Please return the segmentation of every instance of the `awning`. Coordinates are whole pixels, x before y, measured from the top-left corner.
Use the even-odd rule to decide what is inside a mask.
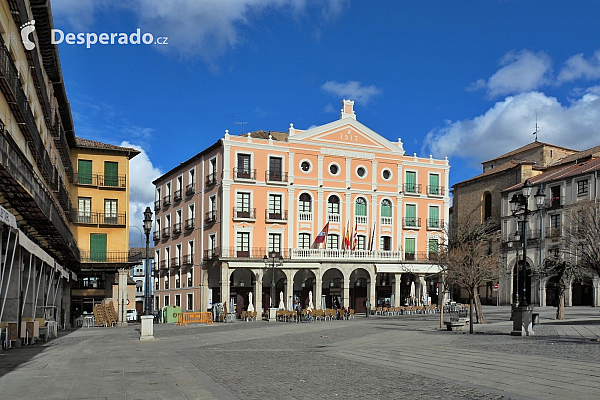
[[[2,206],[0,206],[0,222],[5,224],[11,227],[16,229],[17,228],[16,221],[16,217]]]
[[[436,264],[424,263],[398,263],[394,264],[375,264],[376,273],[390,273],[399,274],[403,273],[426,274],[433,274],[441,272],[440,266]]]
[[[54,267],[55,263],[54,259],[49,255],[42,249],[28,238],[23,232],[19,230],[19,242],[20,246],[24,248],[29,252],[48,264],[49,266]]]

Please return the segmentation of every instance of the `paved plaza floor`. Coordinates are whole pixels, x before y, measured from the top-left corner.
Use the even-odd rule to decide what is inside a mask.
[[[121,328],[83,328],[59,332],[59,337],[50,341],[3,352],[0,356],[0,397],[8,399],[283,399],[346,398],[417,399],[502,399],[506,398],[575,399],[598,398],[600,386],[600,309],[587,307],[567,307],[567,321],[554,321],[555,308],[535,308],[540,314],[540,324],[535,327],[536,337],[511,337],[510,307],[483,307],[488,324],[475,326],[475,335],[439,330],[439,315],[377,316],[357,316],[355,320],[302,323],[237,322],[212,326],[193,325],[181,328],[171,324],[155,325],[153,341],[139,341],[140,326],[136,324]]]

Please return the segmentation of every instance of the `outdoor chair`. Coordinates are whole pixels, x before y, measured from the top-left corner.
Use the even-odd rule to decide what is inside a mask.
[[[352,318],[350,319],[354,319],[355,314],[355,310],[353,309],[351,309],[349,310],[348,319]]]
[[[242,311],[240,317],[241,320],[247,321],[247,311]]]

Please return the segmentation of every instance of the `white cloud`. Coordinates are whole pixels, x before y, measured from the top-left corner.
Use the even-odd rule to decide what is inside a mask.
[[[585,59],[583,53],[577,54],[571,57],[566,61],[557,78],[557,83],[562,83],[580,79],[586,79],[591,80],[600,78],[600,50],[597,50],[590,59]]]
[[[374,85],[367,86],[363,86],[361,82],[355,81],[348,81],[344,83],[339,83],[335,81],[329,81],[321,86],[323,90],[338,97],[354,100],[358,104],[366,105],[377,95],[381,94],[382,90]]]
[[[550,58],[543,52],[533,53],[527,50],[521,50],[520,52],[512,51],[507,53],[500,61],[501,68],[486,81],[484,79],[480,79],[471,85],[470,90],[477,90],[485,87],[489,98],[512,94],[516,94],[528,91],[534,90],[550,82],[551,64]]]
[[[142,152],[129,161],[130,177],[129,181],[130,193],[129,213],[130,233],[130,246],[138,247],[140,240],[140,231],[132,226],[138,226],[143,233],[143,212],[146,207],[150,207],[154,212],[153,204],[155,195],[152,181],[162,175],[161,171],[154,167],[147,154],[141,146],[130,143],[124,140],[119,146],[128,147],[132,147]],[[145,246],[145,238],[143,238],[142,246]]]
[[[447,121],[446,126],[429,131],[424,141],[423,152],[433,154],[437,157],[454,156],[478,162],[491,159],[499,155],[531,142],[534,138],[536,112],[540,131],[538,140],[569,148],[575,147],[579,150],[600,145],[598,132],[600,124],[600,98],[598,87],[594,87],[584,93],[581,97],[571,100],[568,105],[562,105],[557,99],[538,92],[529,92],[506,98],[498,102],[484,114],[474,118],[460,121]]]

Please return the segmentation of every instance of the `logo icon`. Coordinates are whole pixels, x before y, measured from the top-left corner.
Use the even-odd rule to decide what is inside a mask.
[[[32,50],[36,47],[34,42],[30,40],[29,35],[33,32],[35,31],[35,20],[30,21],[24,24],[20,27],[22,41],[26,50]]]

